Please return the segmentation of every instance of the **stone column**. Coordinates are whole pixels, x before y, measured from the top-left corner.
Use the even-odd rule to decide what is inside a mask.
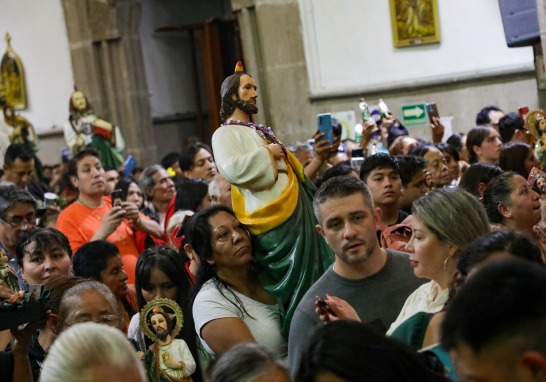
[[[141,18],[141,4],[134,0],[62,0],[71,54],[75,82],[78,88],[87,95],[90,103],[99,114],[121,128],[127,147],[125,155],[131,154],[144,166],[158,162],[158,156],[154,133],[152,126],[151,110],[138,29]]]
[[[317,127],[308,125],[311,118],[311,107],[309,99],[309,82],[305,57],[298,0],[273,1],[269,0],[232,0],[232,8],[238,14],[245,62],[245,70],[256,77],[258,86],[258,106],[260,110],[254,121],[271,127],[279,139],[287,144],[302,136],[302,131],[307,132],[310,139]]]

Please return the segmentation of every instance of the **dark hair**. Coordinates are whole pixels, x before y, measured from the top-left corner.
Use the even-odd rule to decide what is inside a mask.
[[[57,242],[68,254],[69,257],[72,258],[72,250],[69,242],[66,236],[61,232],[53,228],[36,228],[26,232],[18,238],[16,247],[16,251],[17,262],[20,268],[23,268],[23,260],[25,253],[25,248],[30,244],[34,242],[35,244],[35,251],[47,251],[51,249],[53,242]]]
[[[127,177],[122,177],[116,184],[114,189],[119,190],[121,190],[122,193],[122,197],[123,201],[126,201],[128,196],[129,190],[129,188],[131,184],[135,184],[140,189],[138,182],[131,178]],[[144,205],[139,205],[141,206],[137,206],[140,210],[143,206]]]
[[[14,185],[9,185],[5,186],[0,186],[0,219],[5,219],[8,212],[13,207],[15,203],[21,203],[28,204],[32,205],[34,210],[36,211],[37,205],[35,200],[29,192]]]
[[[469,163],[473,164],[478,162],[478,157],[473,148],[475,146],[481,146],[483,142],[488,136],[493,128],[494,127],[487,125],[482,126],[478,126],[474,128],[468,133],[467,137],[466,144],[469,154]]]
[[[449,137],[445,142],[456,148],[457,151],[461,152],[463,150],[462,137],[466,134],[456,133],[455,133]]]
[[[446,143],[439,143],[434,146],[437,148],[445,155],[445,153],[452,156],[457,162],[460,161],[460,155],[456,148]]]
[[[35,158],[31,150],[24,144],[12,144],[7,147],[4,159],[4,163],[10,167],[18,158],[23,162],[28,162]]]
[[[120,252],[115,244],[104,240],[96,240],[84,244],[78,249],[74,255],[73,265],[73,269],[75,276],[86,278],[90,278],[97,281],[102,282],[101,277],[101,272],[105,270],[109,259],[120,255]]]
[[[455,297],[443,320],[441,327],[441,346],[448,351],[463,343],[468,345],[476,355],[494,342],[496,347],[507,346],[505,342],[518,337],[518,345],[510,346],[526,346],[519,351],[536,350],[545,355],[544,338],[546,331],[546,305],[541,302],[546,300],[546,272],[543,267],[520,259],[503,259],[487,264],[468,280]]]
[[[489,117],[489,113],[492,111],[498,111],[502,112],[503,111],[499,108],[495,106],[488,106],[490,107],[485,107],[477,114],[476,119],[476,125],[480,126],[481,125],[486,125],[490,124],[491,121]]]
[[[387,337],[365,324],[349,320],[340,320],[319,327],[311,337],[307,348],[303,354],[300,365],[291,365],[298,368],[296,382],[315,382],[320,374],[324,372],[329,372],[347,382],[374,381],[421,382],[443,380],[435,377],[431,367],[427,364],[428,360],[427,355],[418,353],[408,346],[394,339]]]
[[[212,239],[212,228],[210,223],[210,219],[219,213],[224,212],[236,217],[234,213],[230,208],[220,205],[214,205],[199,212],[192,217],[192,223],[189,227],[192,241],[188,242],[193,248],[199,257],[200,263],[196,277],[197,280],[194,289],[192,301],[194,300],[202,286],[208,281],[212,280],[215,286],[222,296],[236,308],[240,313],[242,317],[246,316],[252,318],[248,313],[240,300],[231,289],[231,285],[219,277],[214,266],[208,262],[213,259],[213,252],[211,243]],[[251,271],[257,278],[258,269],[258,265],[254,257],[250,263]],[[225,295],[224,289],[228,290],[234,299],[233,300]]]
[[[377,153],[366,158],[362,164],[360,170],[360,179],[366,183],[367,179],[371,172],[377,169],[389,169],[393,170],[399,174],[399,167],[398,162],[396,158],[388,154],[382,153]]]
[[[499,120],[498,127],[499,133],[500,133],[503,144],[505,144],[511,141],[513,137],[516,130],[524,131],[524,125],[519,113],[514,112],[507,114]]]
[[[487,185],[483,194],[483,203],[489,219],[491,223],[502,223],[504,219],[503,215],[499,212],[498,207],[501,204],[507,206],[511,205],[510,196],[513,190],[512,181],[513,176],[519,176],[519,174],[512,172],[505,172],[493,178]]]
[[[236,101],[231,100],[231,95],[234,94],[238,95],[238,90],[240,83],[240,79],[243,75],[247,75],[252,77],[249,73],[243,72],[239,72],[229,76],[222,82],[220,94],[221,96],[221,106],[220,115],[222,122],[225,122],[230,115],[232,115],[236,108]]]
[[[479,190],[479,184],[483,182],[485,186],[495,177],[503,173],[503,171],[498,167],[493,165],[482,163],[476,163],[468,167],[468,168],[463,175],[459,183],[459,187],[464,189],[475,196],[479,198],[480,197]]]
[[[357,170],[348,165],[342,164],[338,164],[328,169],[324,174],[321,180],[322,183],[332,178],[340,176],[346,176],[353,172],[358,175]]]
[[[69,175],[72,176],[78,177],[78,168],[77,166],[80,161],[89,156],[97,157],[100,161],[100,155],[98,151],[92,148],[86,148],[77,154],[73,157],[69,164]]]
[[[341,136],[342,134],[342,126],[341,122],[337,119],[335,118],[331,118],[332,131],[334,136]]]
[[[194,358],[198,360],[197,339],[193,320],[192,307],[190,297],[191,281],[185,267],[185,264],[178,253],[169,247],[165,246],[160,246],[147,249],[139,256],[136,266],[135,273],[135,286],[139,310],[141,310],[147,303],[142,294],[142,290],[148,290],[151,276],[153,269],[156,268],[163,272],[179,290],[179,295],[176,302],[182,310],[184,317],[184,324],[180,333],[177,337],[185,340]],[[198,377],[200,381],[201,372],[199,366],[198,362]],[[191,377],[195,378],[195,374]]]
[[[486,236],[477,239],[465,249],[458,261],[457,268],[461,275],[466,277],[472,268],[481,263],[495,253],[502,252],[507,252],[512,256],[527,260],[539,265],[546,267],[542,258],[542,253],[535,241],[522,234],[510,230],[506,230],[492,233]]]
[[[201,148],[207,151],[212,155],[212,150],[208,145],[201,143],[196,143],[190,145],[183,148],[181,153],[179,157],[179,165],[182,171],[191,171],[194,165],[194,160],[195,156]]]
[[[406,155],[408,156],[403,156],[397,157],[399,168],[399,172],[403,187],[407,187],[414,177],[417,174],[424,171],[426,167],[426,161],[421,157]]]
[[[175,202],[175,211],[188,210],[196,212],[199,206],[208,192],[208,183],[202,179],[182,179],[177,184]]]
[[[532,154],[531,146],[526,143],[522,142],[511,142],[504,146],[501,151],[499,161],[499,165],[502,170],[507,171],[512,171],[518,173],[526,179],[528,178],[530,171],[527,171],[525,167],[525,160],[529,157],[530,151]]]
[[[313,206],[314,212],[319,224],[322,224],[322,219],[320,213],[320,205],[331,199],[348,197],[357,194],[362,195],[366,205],[371,209],[369,210],[374,211],[374,204],[370,189],[368,187],[365,182],[355,178],[346,176],[340,176],[331,178],[322,184],[315,194],[313,201]]]
[[[113,167],[108,165],[104,165],[106,166],[103,166],[103,170],[106,172],[111,171],[116,171],[118,170]]]
[[[168,154],[161,160],[161,166],[165,169],[171,168],[174,163],[178,162],[180,155],[181,154],[176,152],[172,152]]]
[[[422,143],[410,149],[407,155],[421,157],[425,158],[424,157],[431,149],[436,147],[432,144]]]
[[[53,275],[44,280],[44,288],[50,291],[50,294],[46,303],[45,306],[46,311],[51,311],[52,314],[59,314],[60,306],[61,301],[64,294],[70,289],[74,286],[89,281],[83,278],[61,275]]]
[[[395,123],[389,130],[387,140],[387,149],[390,149],[395,140],[399,137],[408,136],[409,136],[409,133],[407,129],[403,126],[402,125],[398,126]]]

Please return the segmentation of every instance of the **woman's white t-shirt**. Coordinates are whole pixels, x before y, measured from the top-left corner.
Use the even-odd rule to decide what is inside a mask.
[[[278,353],[281,357],[285,357],[287,353],[287,343],[285,338],[281,334],[280,314],[278,305],[267,305],[251,299],[229,288],[223,288],[222,291],[231,301],[236,302],[234,295],[238,297],[245,309],[251,317],[242,314],[236,306],[225,298],[216,287],[213,280],[209,280],[203,286],[196,297],[193,306],[193,314],[196,331],[205,349],[209,354],[214,355],[214,353],[206,343],[201,336],[201,329],[207,323],[213,320],[223,318],[238,317],[247,325],[254,338],[258,344]]]

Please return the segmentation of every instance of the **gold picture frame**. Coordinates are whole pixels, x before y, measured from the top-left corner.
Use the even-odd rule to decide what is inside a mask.
[[[7,43],[7,48],[5,53],[0,61],[0,81],[2,82],[5,92],[6,102],[11,105],[14,109],[18,110],[27,109],[27,101],[25,85],[25,77],[23,65],[20,59],[11,46],[11,36],[7,32],[5,39]]]
[[[394,47],[402,47],[438,43],[441,41],[438,11],[438,4],[437,0],[390,0],[390,8]]]

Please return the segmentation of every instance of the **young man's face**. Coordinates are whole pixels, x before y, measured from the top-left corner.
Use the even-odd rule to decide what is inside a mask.
[[[103,176],[104,170],[100,161],[97,157],[90,155],[81,159],[77,164],[77,169],[78,177],[71,176],[71,180],[75,187],[77,187],[80,193],[87,195],[94,195],[99,194],[103,195],[105,190],[105,182]]]
[[[379,207],[384,206],[397,205],[402,192],[402,183],[398,171],[393,169],[385,168],[383,169],[373,169],[367,178],[366,183],[370,189],[375,205]]]
[[[26,189],[32,178],[34,171],[34,159],[25,162],[18,158],[10,165],[4,163],[4,180],[11,182],[18,186],[19,188]]]
[[[320,210],[321,224],[316,226],[318,232],[323,236],[338,258],[348,264],[357,264],[366,261],[370,256],[378,245],[376,233],[376,223],[382,218],[379,209],[373,210],[369,207],[360,193],[355,194],[345,197],[330,199],[320,205]]]
[[[402,187],[403,191],[401,196],[398,202],[399,208],[406,210],[411,210],[412,205],[414,201],[425,195],[428,191],[425,181],[425,173],[424,168],[423,170],[414,175],[411,181],[407,185],[407,187]]]
[[[519,349],[509,349],[517,346],[508,343],[503,346],[488,347],[484,349],[477,355],[470,346],[463,342],[449,352],[451,358],[456,368],[461,381],[472,382],[517,382],[546,381],[545,367],[546,361],[544,356],[540,353],[536,351],[529,351],[523,352]]]

